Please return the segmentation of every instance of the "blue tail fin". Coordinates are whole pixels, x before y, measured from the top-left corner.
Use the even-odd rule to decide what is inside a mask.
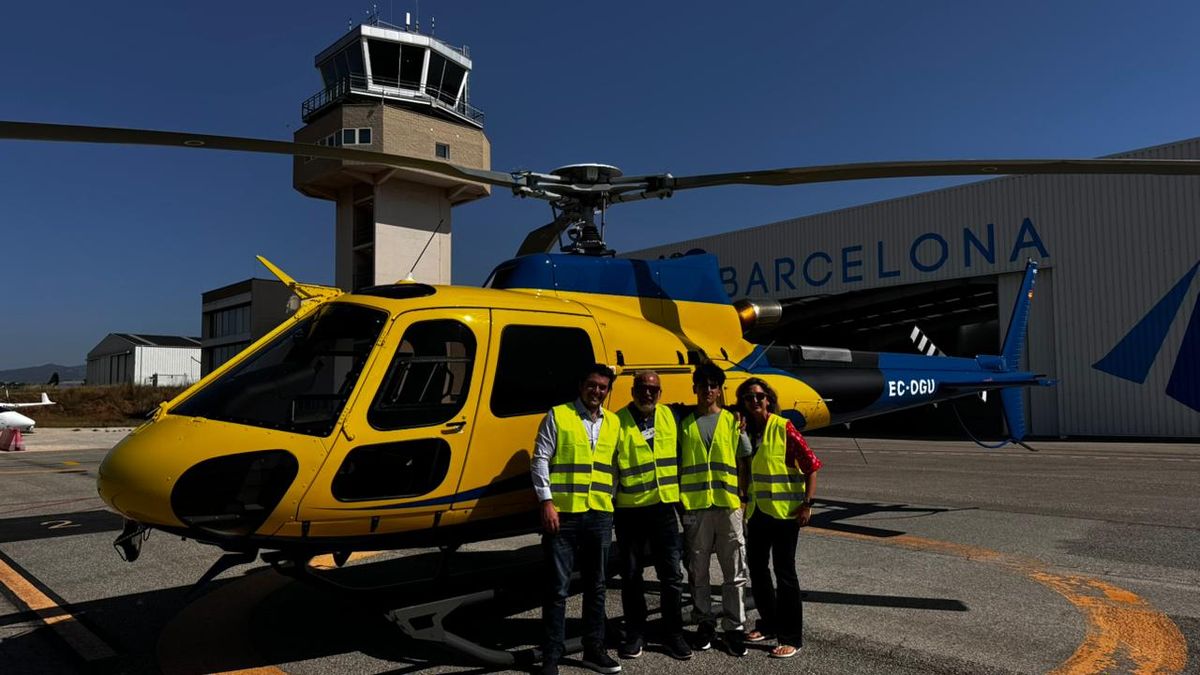
[[[1038,271],[1038,263],[1030,258],[1027,264],[1024,277],[1017,297],[1004,341],[1001,356],[1004,369],[1010,371],[1019,369],[1021,357],[1025,347],[1028,322],[1033,293],[1033,289]],[[1027,430],[1025,420],[1025,391],[1023,387],[1006,388],[1000,392],[1004,417],[1011,441],[1018,442],[1023,439]]]
[[[1025,389],[1021,387],[1003,389],[1000,393],[1002,403],[1004,419],[1008,429],[1010,440],[1017,442],[1022,441],[1027,431],[1025,420],[1024,399]]]
[[[1004,341],[1001,356],[1003,360],[1005,370],[1019,370],[1021,355],[1024,349],[1030,308],[1033,295],[1033,289],[1038,269],[1038,263],[1030,258],[1027,264],[1023,281],[1015,304]]]

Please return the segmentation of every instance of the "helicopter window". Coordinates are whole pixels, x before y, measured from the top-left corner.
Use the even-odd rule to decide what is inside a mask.
[[[440,437],[358,447],[350,451],[333,479],[330,492],[340,501],[350,501],[419,496],[428,493],[442,483],[448,472],[451,451],[447,442]]]
[[[499,417],[538,414],[545,414],[551,407],[574,399],[578,394],[579,375],[595,360],[592,344],[586,331],[576,328],[512,325],[504,328],[502,333],[495,379],[490,404],[492,412]]]
[[[452,320],[432,320],[415,323],[406,329],[399,347],[367,415],[368,422],[373,428],[385,430],[427,426],[449,420],[461,410],[468,392],[476,345],[472,331],[462,323]]]
[[[387,313],[347,303],[334,303],[326,306],[278,336],[235,367],[201,389],[173,409],[172,413],[320,436],[330,435],[360,375],[366,360],[387,318]]]

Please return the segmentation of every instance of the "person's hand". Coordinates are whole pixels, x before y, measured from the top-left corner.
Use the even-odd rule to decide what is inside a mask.
[[[738,427],[739,431],[744,432],[747,425],[746,420],[743,416],[740,411],[734,411],[733,413],[735,421]]]
[[[548,534],[557,534],[559,530],[559,519],[557,510],[554,505],[552,500],[547,500],[542,503],[541,518],[543,531]]]
[[[811,517],[811,507],[807,505],[801,505],[797,512],[796,517],[800,527],[804,527],[809,524]]]

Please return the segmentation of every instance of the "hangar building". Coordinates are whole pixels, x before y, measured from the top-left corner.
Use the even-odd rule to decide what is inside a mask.
[[[1035,436],[1111,436],[1200,438],[1200,280],[1195,279],[1200,257],[1200,177],[1120,176],[1014,176],[983,181],[629,253],[630,257],[651,258],[703,251],[717,255],[729,297],[776,298],[785,306],[783,322],[755,340],[888,351],[929,351],[929,341],[954,357],[999,352],[1027,258],[1041,264],[1030,321],[1026,367],[1059,380],[1057,386],[1032,391],[1026,402],[1029,430]],[[1200,159],[1199,138],[1116,155],[1130,158]]]
[[[89,385],[106,385],[129,384],[159,386],[174,386],[191,384],[200,379],[200,340],[194,337],[154,335],[123,333],[110,333],[88,353],[86,364],[87,371],[86,380]]]

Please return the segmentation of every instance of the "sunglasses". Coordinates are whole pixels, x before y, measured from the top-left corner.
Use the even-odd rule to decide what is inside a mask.
[[[752,392],[741,395],[742,400],[747,401],[751,401],[762,402],[767,398],[767,394],[760,392]]]
[[[658,386],[638,384],[633,387],[635,392],[643,393],[658,394],[662,389]]]
[[[701,390],[705,389],[716,390],[721,388],[721,385],[709,382],[710,383],[700,383],[695,385],[696,389]]]

